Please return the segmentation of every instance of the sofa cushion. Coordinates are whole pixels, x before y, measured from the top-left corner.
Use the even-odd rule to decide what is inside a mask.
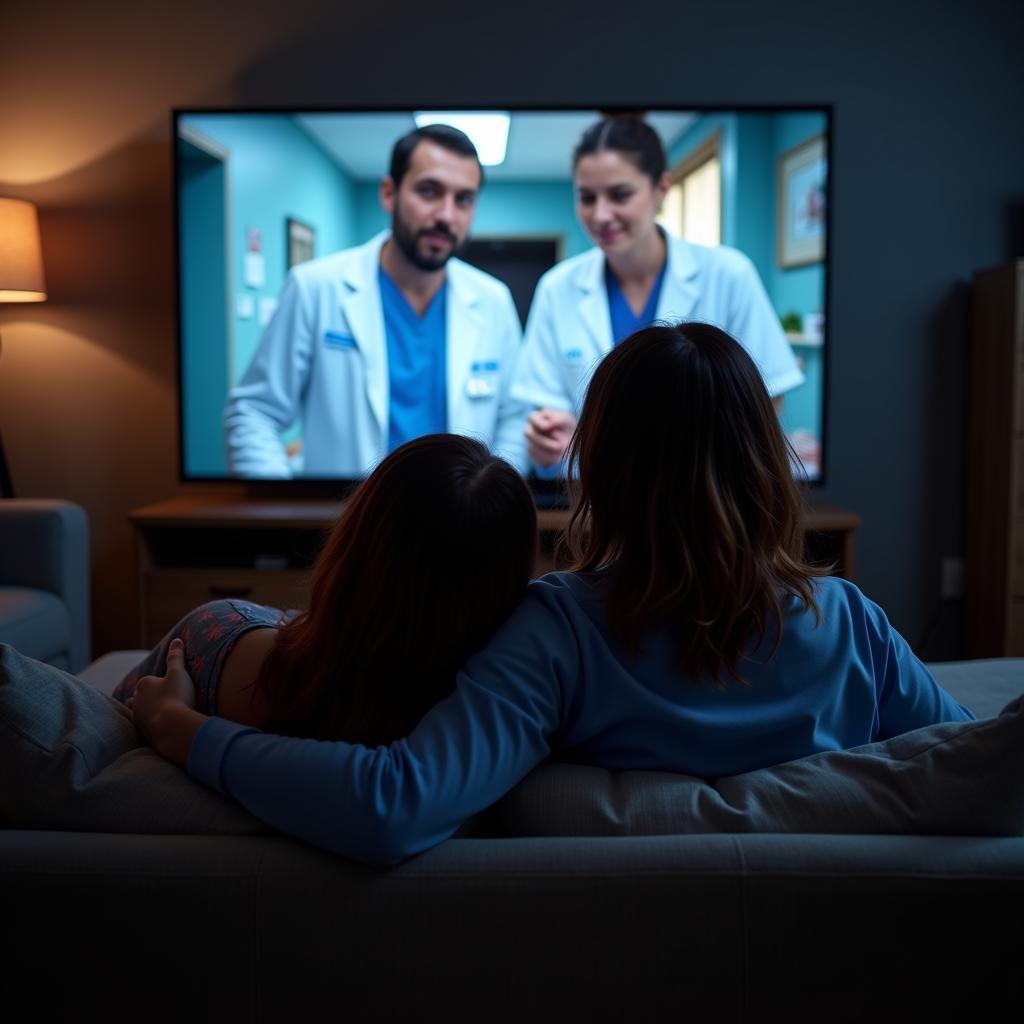
[[[1024,832],[1024,696],[1018,696],[996,717],[973,722],[937,724],[879,742],[844,751],[824,752],[768,768],[711,781],[683,775],[645,771],[611,772],[602,768],[550,763],[542,765],[475,821],[474,835],[529,836],[608,836],[722,832],[1023,836]]]
[[[550,836],[598,836],[722,832],[897,833],[1024,836],[1024,698],[1017,698],[997,717],[969,723],[944,723],[849,751],[822,753],[793,762],[713,782],[670,773],[622,771],[548,763],[537,768],[498,803],[459,831],[461,835]],[[235,803],[198,784],[145,745],[122,705],[77,679],[0,644],[0,821],[11,827],[112,832],[250,834],[271,831]]]
[[[0,642],[8,644],[32,658],[53,663],[62,655],[66,655],[70,642],[71,626],[67,606],[59,596],[49,591],[25,587],[0,587]]]
[[[217,834],[251,834],[271,831],[236,803],[200,785],[147,746],[122,705],[67,673],[32,659],[0,643],[0,824],[18,828],[140,833]]]
[[[131,649],[109,652],[103,655],[76,673],[77,677],[104,694],[112,695],[117,686],[126,675],[140,665],[150,652],[146,650]]]
[[[995,658],[936,663],[930,663],[926,666],[942,687],[964,706],[971,709],[978,718],[997,716],[1005,705],[1013,700],[1024,691],[1024,658]]]

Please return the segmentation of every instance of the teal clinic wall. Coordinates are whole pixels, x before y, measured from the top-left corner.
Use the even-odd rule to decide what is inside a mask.
[[[772,257],[769,261],[770,271],[765,283],[776,309],[782,314],[794,312],[800,315],[824,312],[825,290],[825,265],[821,262],[794,268],[781,268],[775,258],[775,186],[778,158],[789,149],[825,132],[827,119],[821,114],[775,114],[770,135],[770,155],[772,228],[769,244]],[[825,351],[823,347],[800,346],[796,351],[806,378],[804,384],[787,395],[781,421],[787,430],[804,429],[820,439],[822,427]]]
[[[227,333],[224,342],[226,377],[222,387],[205,385],[201,391],[186,386],[185,407],[198,423],[216,423],[218,428],[186,439],[187,474],[218,476],[227,474],[222,435],[219,426],[225,393],[249,363],[262,331],[258,318],[261,299],[277,299],[286,278],[286,218],[296,218],[316,228],[315,255],[322,255],[354,244],[359,238],[355,228],[355,189],[349,178],[290,118],[274,115],[231,116],[208,114],[190,116],[182,121],[228,151],[227,227],[231,269]],[[260,229],[265,270],[264,284],[256,290],[244,282],[244,259],[247,247],[247,231],[251,226]],[[238,318],[234,300],[245,294],[253,299],[253,314],[245,319]]]
[[[766,283],[778,309],[784,312],[791,310],[801,313],[823,312],[824,290],[824,269],[821,263],[788,269],[780,268],[773,259],[771,279]],[[772,142],[772,171],[774,176],[777,160],[785,152],[826,131],[825,116],[818,114],[789,114],[776,116]]]
[[[486,182],[479,198],[471,232],[474,237],[528,237],[557,235],[561,239],[563,259],[584,251],[592,245],[576,220],[572,182],[567,179],[563,181],[518,182]],[[378,203],[378,183],[359,183],[355,190],[357,235],[367,238],[389,226],[389,219]]]
[[[669,165],[674,167],[714,134],[719,132],[722,181],[722,243],[743,251],[754,263],[778,315],[794,312],[800,315],[824,311],[824,265],[820,263],[798,268],[783,269],[776,262],[776,171],[778,157],[787,150],[826,130],[825,115],[813,113],[788,113],[768,114],[743,112],[734,114],[711,114],[700,117],[669,150]],[[806,378],[804,384],[786,395],[781,422],[788,433],[801,429],[820,439],[822,428],[824,373],[824,348],[802,345],[794,347]]]
[[[183,461],[190,473],[200,476],[220,476],[227,467],[223,447],[210,445],[210,438],[219,436],[225,385],[228,379],[228,354],[223,325],[229,323],[228,294],[225,284],[225,164],[182,140],[178,140],[179,215],[181,219],[180,284],[182,293],[181,330],[186,341],[181,360],[182,390],[190,398],[183,406]]]

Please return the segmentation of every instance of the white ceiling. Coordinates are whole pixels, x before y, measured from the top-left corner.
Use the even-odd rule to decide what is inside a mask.
[[[599,116],[597,111],[583,111],[512,113],[506,159],[501,165],[485,168],[487,181],[567,180],[570,175],[571,153],[582,132]],[[377,182],[386,173],[392,146],[399,137],[414,128],[412,113],[389,113],[298,114],[295,121],[355,180]],[[693,112],[650,112],[646,118],[659,134],[667,151],[697,117]]]

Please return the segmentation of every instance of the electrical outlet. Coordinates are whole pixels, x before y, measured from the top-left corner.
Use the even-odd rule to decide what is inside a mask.
[[[941,568],[941,598],[946,599],[960,598],[963,593],[963,581],[964,563],[963,558],[955,556],[947,556],[942,559]]]

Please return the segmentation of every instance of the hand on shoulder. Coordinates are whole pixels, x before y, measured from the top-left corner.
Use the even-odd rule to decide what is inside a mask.
[[[207,717],[195,710],[196,691],[184,663],[184,645],[179,638],[171,640],[167,655],[165,675],[161,676],[143,676],[136,684],[133,695],[127,703],[135,726],[158,753],[184,768],[193,737]]]

